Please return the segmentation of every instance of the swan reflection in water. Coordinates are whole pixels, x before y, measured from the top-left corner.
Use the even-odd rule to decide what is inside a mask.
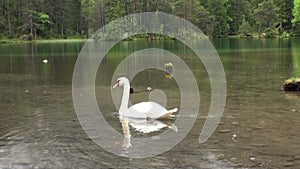
[[[178,128],[170,121],[172,120],[153,120],[141,119],[131,118],[120,116],[119,115],[119,119],[121,123],[124,136],[124,138],[121,145],[123,149],[127,150],[128,149],[131,147],[132,147],[131,140],[131,136],[130,127],[135,131],[139,133],[149,134],[150,133],[154,132],[159,131],[162,129],[169,128],[175,131],[176,133],[178,130]]]

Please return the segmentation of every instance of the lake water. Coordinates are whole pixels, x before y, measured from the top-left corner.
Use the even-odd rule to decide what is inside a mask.
[[[196,77],[202,77],[197,79],[200,95],[200,107],[196,121],[188,135],[176,146],[163,154],[143,159],[121,157],[108,152],[93,142],[81,127],[73,106],[72,91],[72,79],[75,62],[84,42],[71,42],[24,44],[0,44],[0,168],[252,168],[281,168],[285,167],[300,168],[300,94],[296,92],[285,92],[281,90],[284,80],[290,77],[300,76],[300,39],[217,39],[212,41],[222,61],[226,76],[227,86],[227,97],[225,109],[220,123],[212,136],[203,144],[198,143],[199,134],[205,122],[210,105],[211,88],[208,75],[202,63],[187,47],[176,41],[129,41],[121,42],[110,51],[101,63],[97,73],[95,88],[98,105],[103,110],[106,121],[117,131],[122,132],[122,126],[116,114],[117,110],[112,101],[111,92],[112,77],[116,68],[120,62],[133,52],[147,48],[159,48],[170,51],[180,57],[190,68]],[[149,92],[146,87],[163,90],[167,100],[166,107],[171,108],[180,105],[180,92],[175,80],[166,78],[163,71],[148,69],[136,75],[131,82],[135,92],[130,97],[131,102],[135,103],[149,99]],[[159,134],[168,129],[164,128],[159,132],[147,134],[131,130],[132,137],[148,137]],[[122,140],[115,139],[113,144],[118,148],[122,144]],[[175,117],[171,122],[177,121]],[[46,59],[47,63],[42,62]]]

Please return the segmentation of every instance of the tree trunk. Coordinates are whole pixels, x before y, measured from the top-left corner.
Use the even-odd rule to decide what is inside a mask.
[[[34,39],[37,40],[37,32],[35,27],[34,32]]]
[[[11,37],[12,29],[11,31],[11,26],[10,13],[10,9],[9,0],[7,0],[7,15],[8,23],[9,33],[9,37]]]
[[[33,23],[31,15],[30,18],[30,34],[33,35]]]
[[[61,36],[64,37],[64,32],[62,26],[61,29]]]
[[[259,39],[261,36],[261,24],[259,24],[259,28],[258,35]]]

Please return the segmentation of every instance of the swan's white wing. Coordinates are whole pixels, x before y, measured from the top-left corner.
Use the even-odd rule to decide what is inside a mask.
[[[167,112],[167,110],[165,108],[158,104],[154,102],[142,102],[137,104],[136,104],[132,106],[127,110],[131,111],[135,111],[136,113],[143,114],[147,117],[145,118],[151,118],[155,119],[160,117],[166,114]]]
[[[143,102],[136,104],[132,106],[123,113],[124,116],[127,117],[141,119],[145,119],[149,118],[149,111],[150,113],[153,108],[153,105],[151,103],[147,102]]]
[[[136,131],[144,133],[149,133],[153,132],[158,131],[163,128],[167,127],[167,125],[159,121],[155,120],[150,122],[148,121],[128,120],[131,122],[129,123]]]
[[[169,111],[160,105],[154,102],[141,102],[130,107],[130,108],[123,112],[122,113],[123,116],[133,118],[138,118],[149,119],[147,118],[153,119],[164,118],[168,118],[170,115],[178,110],[177,108],[170,110]]]
[[[152,110],[153,106],[153,104],[152,104],[153,102],[140,102],[142,103],[138,103],[130,107],[130,109],[132,109],[140,113],[146,113]]]

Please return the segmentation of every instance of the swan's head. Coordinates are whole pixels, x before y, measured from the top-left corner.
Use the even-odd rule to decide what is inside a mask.
[[[112,87],[115,88],[119,86],[124,86],[125,84],[129,84],[129,80],[125,77],[122,77],[118,78],[114,86]]]

